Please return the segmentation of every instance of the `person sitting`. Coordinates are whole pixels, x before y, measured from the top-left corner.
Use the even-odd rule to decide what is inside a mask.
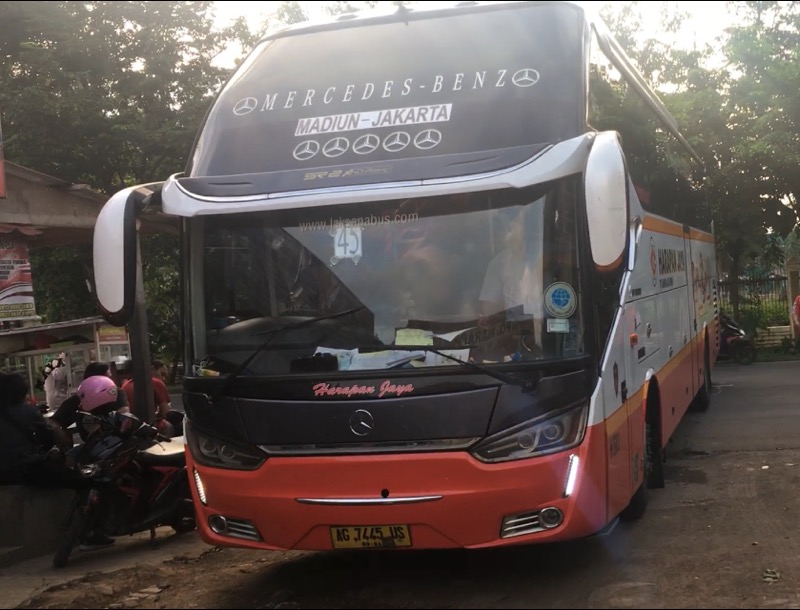
[[[176,431],[175,427],[170,421],[171,400],[166,384],[154,371],[151,380],[153,392],[155,411],[155,426],[162,435],[169,437],[175,436]],[[116,370],[121,383],[121,390],[126,394],[129,405],[135,405],[135,399],[132,360],[116,363]]]
[[[543,338],[542,327],[544,316],[542,299],[543,285],[540,245],[528,233],[525,210],[508,210],[503,247],[490,261],[485,272],[479,296],[479,308],[482,314],[479,324],[485,327],[496,327],[491,339],[484,341],[483,349],[475,353],[488,355],[490,360],[514,356],[519,352],[541,358]],[[506,322],[516,323],[518,329],[512,334],[505,326]]]
[[[520,210],[509,222],[508,230],[505,236],[505,247],[493,257],[487,268],[480,294],[480,309],[484,315],[496,314],[521,305],[524,312],[540,322],[542,318],[542,280],[541,263],[536,255],[531,255],[530,248],[526,246],[526,228],[524,210]]]
[[[0,388],[0,484],[52,487],[79,488],[86,485],[85,479],[78,473],[65,465],[63,455],[56,446],[53,432],[46,422],[41,412],[27,402],[28,392],[27,381],[17,373],[3,376]]]
[[[69,427],[76,423],[77,413],[81,406],[81,400],[77,391],[68,397],[49,419],[63,431],[68,431]],[[108,364],[100,362],[91,362],[86,366],[83,376],[84,381],[89,378],[95,376],[102,376],[111,378],[110,369]],[[129,411],[129,405],[126,393],[119,391],[116,396],[116,410],[123,413]],[[80,427],[78,431],[83,441],[86,441],[86,431]],[[72,446],[72,439],[70,436],[69,441],[70,446]]]

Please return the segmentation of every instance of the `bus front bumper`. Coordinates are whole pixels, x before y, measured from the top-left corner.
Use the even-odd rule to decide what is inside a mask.
[[[591,441],[592,428],[581,445],[563,453],[500,464],[485,464],[465,452],[313,457],[271,457],[256,471],[225,470],[196,464],[187,449],[187,463],[201,536],[208,544],[270,550],[328,550],[336,548],[474,548],[549,542],[579,538],[595,533],[607,524],[604,443]],[[206,501],[202,503],[198,484]]]

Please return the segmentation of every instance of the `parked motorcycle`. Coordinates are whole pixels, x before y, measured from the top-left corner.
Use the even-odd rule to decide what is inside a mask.
[[[751,337],[729,316],[721,311],[719,316],[720,326],[720,348],[718,356],[719,359],[730,359],[739,364],[745,365],[751,364],[756,360],[757,352],[755,345]]]
[[[91,532],[113,537],[149,531],[154,542],[156,527],[171,526],[177,534],[195,530],[195,513],[192,501],[185,461],[184,446],[180,439],[170,439],[159,434],[156,429],[129,413],[123,414],[116,412],[104,418],[81,412],[77,424],[90,432],[85,443],[74,450],[75,467],[87,481],[86,487],[77,491],[71,506],[63,537],[53,558],[53,565],[58,568],[65,566],[75,545]]]

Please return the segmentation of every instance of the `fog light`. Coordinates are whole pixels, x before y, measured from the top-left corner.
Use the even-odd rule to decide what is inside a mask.
[[[543,527],[547,529],[552,529],[560,525],[563,520],[563,513],[558,508],[552,507],[541,509],[540,514],[540,522]]]
[[[193,468],[193,476],[198,494],[200,500],[203,505],[207,505],[207,498],[205,488],[200,476],[197,470]]]
[[[221,535],[226,535],[228,528],[228,524],[226,518],[220,515],[212,515],[208,520],[209,526],[214,533]]]

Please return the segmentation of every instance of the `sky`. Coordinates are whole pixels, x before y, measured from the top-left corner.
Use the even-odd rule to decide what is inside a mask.
[[[731,24],[734,15],[729,11],[727,2],[693,1],[678,0],[673,2],[653,1],[640,3],[646,22],[653,32],[659,32],[659,12],[663,4],[674,5],[689,14],[685,29],[679,33],[677,42],[688,47],[694,46],[695,42],[702,44],[712,44],[717,36],[723,33],[724,28]],[[262,21],[280,5],[280,1],[242,2],[218,1],[215,8],[220,23],[225,23],[239,16],[245,16],[252,22]],[[323,2],[301,2],[300,3],[312,18],[324,18],[325,14],[322,8]],[[430,7],[437,5],[448,5],[452,2],[429,1],[425,3]],[[590,2],[586,4],[598,6],[600,2]]]

